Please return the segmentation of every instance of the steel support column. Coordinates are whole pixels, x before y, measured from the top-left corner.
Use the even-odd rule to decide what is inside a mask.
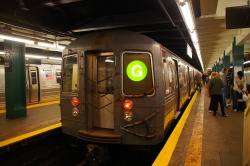
[[[26,84],[25,63],[25,45],[22,43],[5,40],[4,43],[4,50],[5,54],[4,58],[5,72],[5,88],[6,110],[6,118],[10,119],[14,119],[18,118],[25,117],[27,116],[26,103]]]
[[[232,60],[234,69],[234,73],[232,74],[236,74],[237,71],[235,70],[239,70],[244,71],[244,64],[243,66],[244,60],[244,45],[238,46],[236,46],[236,39],[234,36],[234,40],[232,44]]]

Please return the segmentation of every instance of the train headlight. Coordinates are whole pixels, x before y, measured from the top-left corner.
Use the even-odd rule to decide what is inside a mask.
[[[72,115],[75,116],[75,117],[79,115],[79,110],[75,107],[73,107],[72,111]]]
[[[133,118],[133,113],[129,111],[125,111],[124,114],[124,120],[129,121],[131,121]]]
[[[123,106],[125,110],[129,110],[132,109],[133,105],[133,102],[129,100],[125,100],[123,103]]]
[[[71,102],[73,106],[77,106],[79,104],[79,100],[75,97],[73,97],[71,101]]]

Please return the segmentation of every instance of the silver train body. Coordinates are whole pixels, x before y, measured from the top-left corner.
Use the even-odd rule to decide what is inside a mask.
[[[61,65],[41,64],[29,64],[27,65],[26,66],[26,98],[27,104],[29,104],[41,102],[46,102],[54,100],[59,100],[60,93],[61,73]],[[5,109],[5,76],[4,65],[0,65],[0,109]]]
[[[195,90],[195,86],[193,81],[196,70],[190,65],[155,41],[143,35],[137,33],[124,31],[110,31],[108,32],[98,32],[85,35],[71,43],[63,52],[62,81],[60,102],[61,106],[62,129],[63,133],[86,141],[113,144],[142,145],[155,145],[161,142],[169,128],[180,113],[184,105]]]

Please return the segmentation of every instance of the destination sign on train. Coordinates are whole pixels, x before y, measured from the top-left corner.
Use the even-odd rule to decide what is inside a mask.
[[[147,67],[142,61],[136,60],[131,62],[130,62],[128,66],[127,67],[126,71],[129,78],[133,81],[142,81],[147,75]]]

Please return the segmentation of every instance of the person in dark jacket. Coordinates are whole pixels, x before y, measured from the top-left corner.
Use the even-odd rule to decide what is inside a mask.
[[[209,83],[209,93],[211,97],[211,104],[213,112],[213,115],[216,116],[216,113],[218,109],[218,103],[220,103],[221,111],[221,113],[223,117],[227,117],[228,116],[225,112],[224,107],[222,93],[223,84],[221,79],[215,76],[217,75],[216,72],[212,72],[211,78],[212,77]]]
[[[201,90],[202,83],[201,85],[202,78],[200,73],[198,71],[194,77],[194,81],[197,87],[198,92],[201,93],[202,89]]]

